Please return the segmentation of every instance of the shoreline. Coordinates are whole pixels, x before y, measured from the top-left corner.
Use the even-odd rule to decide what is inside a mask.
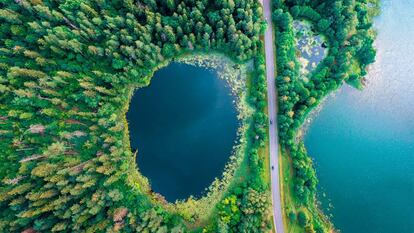
[[[312,109],[310,111],[305,118],[303,122],[299,128],[298,127],[297,132],[295,136],[295,140],[296,142],[303,141],[313,121],[319,114],[323,109],[328,100],[329,101],[330,101],[336,98],[337,92],[342,91],[342,87],[337,90],[333,92],[332,92],[326,96]]]
[[[156,202],[153,204],[159,204],[168,210],[181,216],[186,220],[199,222],[203,222],[208,220],[213,212],[216,203],[220,202],[226,191],[232,185],[243,162],[245,160],[247,147],[248,147],[246,138],[248,129],[250,124],[249,120],[255,110],[249,104],[247,99],[248,93],[247,86],[248,78],[248,74],[253,68],[250,60],[242,64],[234,62],[229,58],[219,53],[206,54],[202,53],[198,53],[190,55],[185,54],[178,58],[169,60],[158,67],[154,73],[160,69],[167,66],[173,62],[181,63],[205,68],[217,73],[218,78],[225,80],[231,94],[235,99],[233,103],[236,109],[239,126],[237,130],[237,136],[230,154],[220,175],[215,177],[214,181],[197,197],[191,195],[186,199],[170,202],[160,199],[161,194],[154,192],[149,195]],[[131,96],[137,90],[146,86],[132,87]],[[151,180],[141,174],[136,167],[140,177]],[[150,83],[152,76],[151,77],[148,84]]]

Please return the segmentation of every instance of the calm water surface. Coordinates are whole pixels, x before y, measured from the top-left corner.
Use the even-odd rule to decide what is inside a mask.
[[[216,177],[220,176],[229,157],[236,139],[238,126],[237,111],[233,103],[234,99],[226,82],[218,77],[217,73],[200,67],[177,63],[173,63],[168,66],[157,71],[152,79],[150,86],[137,90],[132,99],[127,117],[129,124],[131,147],[138,150],[137,163],[139,168],[143,175],[149,178],[153,190],[161,194],[169,201],[174,201],[178,199],[185,199],[191,195],[200,196]]]
[[[361,92],[346,86],[326,103],[318,117],[314,120],[304,141],[309,152],[314,158],[319,179],[321,201],[326,212],[333,215],[332,219],[336,227],[346,233],[414,233],[414,227],[414,39],[414,0],[389,0],[383,2],[383,12],[376,22],[379,35],[377,39],[378,55],[377,60],[370,71],[368,86]],[[328,207],[330,202],[334,208]]]

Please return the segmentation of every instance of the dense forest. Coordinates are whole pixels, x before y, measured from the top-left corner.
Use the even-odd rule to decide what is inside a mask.
[[[315,108],[326,95],[336,90],[345,83],[359,88],[363,88],[363,78],[366,73],[367,66],[374,61],[376,53],[373,44],[375,33],[372,27],[373,18],[378,11],[378,0],[372,0],[274,0],[273,17],[276,29],[277,75],[278,104],[279,135],[284,156],[289,156],[291,173],[291,177],[287,177],[286,196],[290,193],[293,197],[285,199],[285,214],[289,220],[289,228],[295,226],[308,232],[325,232],[331,227],[328,220],[317,210],[315,197],[317,180],[311,159],[308,155],[301,139],[297,137],[298,131],[311,110]],[[311,72],[306,80],[299,79],[299,69],[293,24],[293,20],[303,20],[312,23],[312,30],[325,37],[328,48],[327,57]]]
[[[265,178],[269,169],[265,161],[267,136],[266,89],[263,43],[259,38],[265,27],[262,17],[262,9],[258,0],[90,0],[0,0],[0,152],[0,232],[230,232],[266,232],[272,227],[269,218],[269,185]],[[254,68],[248,79],[248,102],[254,111],[248,121],[249,127],[245,136],[248,145],[244,160],[247,165],[241,178],[224,192],[222,199],[217,200],[208,222],[199,222],[199,217],[166,208],[161,197],[152,192],[146,180],[137,171],[134,156],[129,146],[128,129],[125,115],[131,91],[149,84],[154,71],[175,58],[194,53],[208,53],[212,51],[224,54],[240,65],[252,59]],[[328,220],[314,206],[317,181],[312,163],[301,140],[296,138],[298,130],[310,111],[316,107],[325,96],[346,83],[361,89],[367,66],[375,60],[373,20],[377,8],[378,0],[273,0],[273,15],[276,36],[279,135],[284,156],[289,156],[293,177],[286,177],[289,189],[285,195],[292,194],[284,209],[289,225],[297,226],[300,232],[326,232],[331,227]],[[293,20],[305,20],[312,23],[314,31],[324,36],[329,49],[327,56],[310,75],[307,82],[299,78],[299,66],[293,29]]]
[[[0,232],[189,232],[261,232],[269,229],[268,214],[268,184],[262,179],[265,169],[259,150],[265,145],[267,120],[264,113],[266,105],[263,47],[259,37],[264,28],[261,5],[255,0],[117,0],[113,1],[99,0],[86,1],[76,0],[0,0],[0,151]],[[168,210],[151,191],[136,169],[135,160],[130,148],[125,115],[131,90],[148,85],[154,71],[162,64],[168,63],[171,59],[191,53],[201,53],[210,51],[221,52],[239,63],[254,59],[255,69],[251,75],[248,101],[255,111],[249,122],[250,126],[246,136],[249,146],[246,156],[249,171],[244,179],[231,187],[217,204],[209,222],[197,225],[197,215],[184,219],[185,214]]]

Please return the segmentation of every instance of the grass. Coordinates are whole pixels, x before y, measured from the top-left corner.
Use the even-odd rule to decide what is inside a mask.
[[[295,223],[290,222],[288,215],[291,210],[296,211],[298,205],[294,204],[298,202],[294,196],[294,188],[293,181],[294,177],[292,165],[292,161],[288,153],[280,149],[280,166],[282,169],[280,170],[281,188],[282,212],[283,216],[283,220],[285,227],[287,233],[301,232],[302,228],[295,222]]]
[[[280,155],[280,163],[282,169],[280,173],[281,181],[281,188],[282,192],[281,196],[282,202],[283,220],[285,227],[286,233],[303,233],[303,227],[299,226],[298,221],[291,222],[288,216],[290,211],[294,211],[296,213],[301,210],[307,213],[311,220],[316,215],[317,216],[324,221],[323,224],[325,229],[329,232],[334,232],[333,227],[327,218],[323,214],[316,203],[316,197],[314,201],[315,203],[310,205],[306,205],[307,207],[306,209],[294,195],[294,185],[293,181],[294,177],[294,171],[292,165],[292,161],[289,153],[282,149]]]
[[[270,195],[271,193],[271,173],[270,169],[269,144],[269,138],[267,137],[265,141],[265,145],[266,146],[262,147],[258,150],[259,158],[263,160],[264,164],[264,172],[262,173],[263,177],[262,178],[267,185],[268,183],[268,190]],[[272,227],[270,231],[270,232],[274,232],[275,227],[274,224],[273,220],[270,222],[272,223]],[[266,114],[268,110],[268,109],[267,106],[264,110]],[[269,128],[268,126],[266,130],[268,133]],[[273,218],[273,211],[272,213],[272,220]]]

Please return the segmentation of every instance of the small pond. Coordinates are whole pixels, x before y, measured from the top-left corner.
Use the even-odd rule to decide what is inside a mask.
[[[237,135],[238,126],[237,111],[234,103],[235,97],[231,94],[231,90],[226,81],[218,77],[217,72],[201,67],[179,63],[172,63],[155,73],[149,86],[136,91],[132,98],[127,116],[129,124],[131,147],[134,151],[138,148],[137,162],[140,172],[149,179],[153,190],[162,195],[170,202],[187,198],[191,195],[197,197],[203,194],[204,190],[213,182],[216,177],[220,177],[232,151]]]
[[[293,23],[293,27],[295,35],[296,41],[297,56],[301,66],[300,73],[302,78],[306,79],[305,76],[315,69],[320,62],[326,57],[327,51],[325,39],[322,35],[317,34],[314,30],[311,23],[305,21],[295,20]]]

